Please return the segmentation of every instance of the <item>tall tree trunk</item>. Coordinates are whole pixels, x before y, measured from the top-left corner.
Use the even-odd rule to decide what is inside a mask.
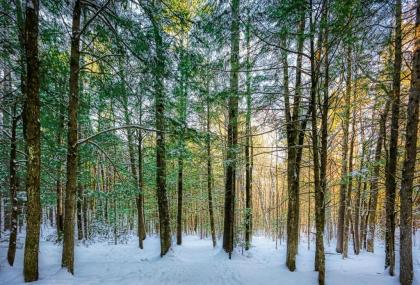
[[[17,105],[16,98],[13,103],[11,115],[11,128],[10,149],[9,178],[9,182],[11,205],[11,229],[9,239],[9,243],[7,255],[7,259],[10,266],[13,266],[15,258],[16,248],[17,230],[18,210],[17,189],[18,191],[17,160],[17,142],[16,133],[17,129],[18,117],[16,113]],[[9,72],[9,78],[7,84],[9,85],[6,92],[10,92],[11,76]]]
[[[287,132],[287,141],[288,145],[287,154],[288,154],[287,163],[288,206],[287,219],[287,244],[286,265],[290,271],[296,270],[296,257],[298,250],[299,228],[299,193],[300,171],[300,166],[302,154],[302,146],[304,138],[304,131],[306,127],[306,117],[300,125],[299,120],[299,114],[301,98],[302,64],[302,54],[304,43],[305,17],[305,12],[304,7],[301,7],[301,17],[297,27],[299,31],[297,36],[298,52],[296,66],[295,94],[293,104],[293,111],[290,105],[289,100],[287,60],[287,56],[282,55],[285,91],[285,101]]]
[[[420,87],[420,0],[417,0],[415,32],[415,43],[413,56],[411,85],[407,110],[406,138],[405,149],[405,158],[403,166],[400,196],[401,205],[400,212],[400,281],[402,285],[411,285],[413,280],[412,236],[412,226],[413,222],[412,215],[412,206],[413,182],[414,178],[417,149],[417,141],[419,117]]]
[[[140,184],[139,186],[140,181],[138,178],[135,156],[135,152],[133,140],[133,132],[131,128],[128,128],[127,131],[128,147],[130,166],[130,170],[132,178],[133,183],[135,184],[135,188],[140,192]],[[139,214],[143,213],[142,206],[138,207],[140,197],[137,197],[136,201],[138,210],[139,211],[138,216],[139,220],[138,221],[138,226],[139,246],[142,250],[143,246],[143,234],[141,231],[142,227],[141,226],[142,218]],[[131,125],[127,94],[125,94],[123,100],[124,116],[124,120],[126,125]],[[141,153],[141,149],[137,150]],[[139,168],[141,162],[139,162]],[[125,91],[125,86],[124,89]]]
[[[179,156],[178,161],[178,178],[177,204],[177,224],[176,239],[177,245],[181,245],[182,243],[182,211],[183,199],[182,201],[183,195],[183,158]]]
[[[212,185],[213,178],[212,174],[211,139],[210,132],[210,101],[208,83],[207,81],[206,100],[207,108],[206,133],[206,138],[207,160],[207,183],[208,199],[209,213],[210,225],[213,247],[217,246],[216,245],[216,238],[215,225],[213,208]]]
[[[231,68],[230,77],[230,92],[228,106],[229,110],[228,127],[228,141],[227,146],[225,191],[225,206],[224,221],[223,244],[223,249],[228,253],[230,258],[233,250],[234,234],[234,210],[235,202],[237,153],[238,143],[238,108],[239,96],[238,92],[239,86],[239,44],[240,40],[239,15],[240,0],[231,0],[232,17],[231,28],[231,47],[230,64]]]
[[[251,75],[250,71],[251,67],[250,58],[250,22],[249,7],[247,7],[247,13],[246,36],[246,128],[245,157],[245,181],[245,225],[245,250],[249,250],[251,244],[252,230],[252,167],[250,155],[251,141],[251,107],[252,103],[251,84]]]
[[[370,197],[368,209],[368,218],[367,241],[367,251],[373,253],[374,251],[375,230],[376,226],[376,216],[378,197],[379,187],[378,183],[380,174],[380,170],[382,149],[386,132],[386,123],[390,105],[390,101],[388,100],[381,114],[379,123],[380,127],[376,144],[375,149],[374,163],[373,172],[370,185]]]
[[[354,214],[354,252],[357,256],[360,252],[360,239],[361,229],[360,225],[361,213],[361,203],[362,195],[361,191],[362,185],[362,178],[360,174],[357,179],[357,184],[355,201]],[[364,127],[362,121],[362,114],[360,114],[360,119],[361,141],[362,148],[361,153],[361,158],[359,172],[361,174],[363,170],[364,166],[364,162],[366,149],[365,136]]]
[[[56,214],[57,240],[61,240],[63,236],[64,226],[64,218],[63,195],[63,187],[61,179],[62,173],[62,167],[61,162],[57,168],[56,183],[56,194],[57,198],[56,199],[57,203]],[[60,112],[59,117],[59,121],[56,136],[56,143],[58,147],[61,147],[63,142],[62,139],[62,133],[64,129],[64,104],[60,102],[60,106],[59,108]]]
[[[367,233],[368,213],[368,209],[369,201],[367,198],[367,193],[368,182],[365,177],[365,181],[363,183],[362,197],[361,210],[361,219],[360,232],[361,238],[360,245],[360,249],[365,249],[367,248],[366,241]],[[370,160],[367,160],[367,165],[370,165]],[[369,159],[370,155],[368,153],[368,159]]]
[[[153,69],[154,77],[155,106],[156,134],[156,178],[159,219],[159,225],[161,249],[161,256],[163,256],[167,253],[171,246],[170,220],[169,211],[169,205],[166,190],[166,158],[165,135],[165,106],[164,81],[165,63],[164,52],[164,48],[160,25],[154,15],[155,11],[150,10],[150,8],[146,7],[146,11],[153,27],[153,34],[156,47],[156,51],[155,64]]]
[[[351,47],[348,47],[346,58],[347,63],[346,70],[347,68],[346,81],[345,108],[345,112],[343,122],[343,131],[342,154],[341,181],[340,184],[340,194],[339,207],[337,227],[337,238],[336,253],[343,253],[344,228],[345,219],[346,211],[346,201],[348,181],[348,143],[349,135],[350,113],[351,90],[352,72],[352,51]]]
[[[351,217],[352,211],[351,212],[352,206],[352,201],[351,197],[353,185],[353,156],[354,152],[355,130],[355,114],[353,111],[352,128],[352,134],[350,144],[349,156],[348,161],[348,175],[346,179],[347,180],[347,184],[345,204],[345,216],[343,236],[343,258],[348,258],[348,252],[349,236],[352,225],[352,221]]]
[[[182,245],[182,223],[183,203],[183,199],[184,177],[183,178],[184,168],[185,144],[185,130],[187,122],[187,109],[188,87],[187,80],[188,82],[188,72],[189,66],[188,49],[185,55],[182,48],[180,58],[181,64],[180,68],[181,76],[181,95],[179,99],[178,113],[181,127],[178,144],[179,149],[178,160],[178,178],[177,205],[177,224],[176,233],[177,245]],[[188,43],[186,45],[188,48]],[[181,37],[184,38],[184,35]]]
[[[316,236],[315,270],[319,272],[318,280],[320,285],[325,284],[325,263],[324,240],[325,216],[325,198],[327,191],[327,164],[328,142],[328,121],[329,99],[329,33],[328,24],[327,24],[323,33],[322,43],[324,51],[324,70],[323,93],[321,120],[321,136],[320,157],[320,161],[318,164],[318,155],[317,151],[318,147],[316,113],[315,90],[312,90],[311,100],[313,100],[312,120],[313,152],[314,156],[314,174],[315,178],[314,182],[315,192]],[[325,0],[323,3],[323,8],[322,21],[328,23],[328,11],[329,0]],[[313,84],[318,80],[315,76]],[[319,166],[320,171],[315,170]],[[313,66],[312,71],[316,72]],[[315,89],[316,85],[311,88]],[[314,59],[312,59],[312,63],[314,63]]]
[[[138,225],[138,229],[139,245],[140,249],[143,249],[143,242],[146,237],[146,232],[144,214],[144,187],[143,164],[143,134],[140,128],[138,131],[138,181],[139,193],[136,200],[137,209]],[[142,106],[143,102],[142,99],[142,95],[140,95],[139,102],[139,124],[142,125],[142,119],[143,111]]]
[[[311,110],[312,134],[312,143],[313,161],[314,165],[313,169],[314,175],[315,204],[316,233],[315,267],[315,270],[319,271],[319,284],[324,284],[325,272],[325,260],[323,240],[323,214],[324,202],[323,204],[324,194],[321,189],[319,168],[320,170],[319,160],[319,154],[318,137],[317,120],[316,99],[318,75],[315,69],[315,56],[313,46],[313,39],[311,42],[311,104],[312,112]]]
[[[311,99],[310,104],[311,112],[312,134],[313,171],[314,177],[315,207],[316,237],[315,262],[315,270],[319,272],[318,279],[319,284],[322,285],[325,283],[325,263],[324,242],[323,238],[325,219],[325,203],[324,201],[326,184],[326,158],[327,136],[328,95],[328,86],[329,82],[328,75],[328,55],[327,51],[328,39],[327,31],[320,31],[320,37],[319,41],[320,47],[318,52],[321,52],[321,48],[325,48],[325,55],[324,61],[325,65],[324,98],[322,107],[321,136],[321,166],[320,163],[319,147],[318,138],[319,140],[317,121],[317,102],[320,98],[317,100],[317,95],[320,97],[318,86],[320,68],[320,64],[317,60],[314,45],[314,36],[315,28],[313,23],[312,10],[312,0],[310,2],[311,6],[310,25],[311,32],[310,43],[311,80]],[[322,9],[322,21],[326,22],[328,13],[327,6],[327,1],[324,1]],[[321,181],[321,168],[323,177]]]
[[[78,133],[78,105],[79,97],[80,47],[80,31],[81,9],[81,0],[76,0],[73,11],[70,60],[70,80],[69,84],[70,90],[68,109],[68,128],[67,151],[67,177],[65,193],[66,193],[65,202],[64,229],[64,234],[62,260],[62,267],[64,267],[72,274],[74,274],[74,220],[77,184],[77,155],[78,149],[77,145]]]
[[[25,282],[30,282],[38,280],[38,261],[41,214],[40,186],[41,153],[40,140],[41,136],[40,127],[40,102],[39,93],[40,81],[38,51],[38,32],[39,4],[38,0],[27,0],[26,7],[26,17],[25,24],[26,38],[25,43],[26,53],[27,73],[25,113],[26,127],[26,140],[28,153],[26,187],[27,195],[27,230],[25,242],[24,261],[24,278]]]
[[[393,92],[391,108],[391,124],[388,162],[386,172],[386,179],[385,183],[386,191],[386,197],[385,201],[386,205],[386,233],[385,240],[386,244],[385,249],[385,267],[389,269],[390,276],[394,276],[395,258],[395,209],[396,187],[396,174],[398,150],[397,151],[398,141],[400,93],[401,68],[402,56],[402,44],[401,19],[402,9],[401,0],[396,0],[395,5],[395,19],[396,23],[395,30],[395,52],[393,76]]]

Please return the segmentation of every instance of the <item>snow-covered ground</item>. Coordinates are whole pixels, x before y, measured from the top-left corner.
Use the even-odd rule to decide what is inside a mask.
[[[314,252],[313,247],[309,252],[306,244],[302,244],[299,250],[296,272],[289,272],[284,264],[285,258],[285,246],[281,246],[276,251],[274,242],[264,237],[254,237],[252,251],[242,254],[241,250],[237,250],[230,261],[220,247],[213,249],[210,240],[202,240],[194,236],[184,237],[183,246],[174,246],[170,253],[163,258],[159,258],[159,240],[155,237],[146,238],[144,251],[137,248],[137,240],[134,236],[125,244],[115,245],[103,242],[94,243],[88,246],[80,245],[76,247],[75,262],[75,276],[71,275],[61,268],[61,246],[47,241],[42,241],[40,249],[40,280],[34,284],[65,285],[69,284],[92,285],[96,284],[100,285],[113,284],[124,285],[131,284],[140,285],[189,284],[193,285],[204,284],[208,285],[233,284],[268,285],[272,284],[293,285],[317,284],[317,273],[313,271]],[[327,284],[347,285],[376,285],[399,284],[398,277],[390,277],[383,267],[383,248],[379,246],[374,254],[363,252],[358,256],[351,254],[349,258],[344,260],[334,250],[332,246],[327,248],[326,253]],[[22,271],[23,267],[23,248],[18,249],[14,268],[8,265],[6,259],[7,244],[2,243],[0,249],[1,266],[0,271],[0,284],[14,285],[23,283]],[[417,246],[414,257],[415,272],[416,276],[414,284],[420,284],[420,251]]]

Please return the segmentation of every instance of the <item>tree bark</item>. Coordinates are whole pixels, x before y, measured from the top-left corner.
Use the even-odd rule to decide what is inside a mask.
[[[140,128],[138,131],[138,181],[139,193],[136,200],[137,208],[138,225],[138,229],[139,245],[140,249],[143,249],[144,245],[142,244],[146,237],[146,233],[144,213],[144,187],[143,164],[143,136],[142,131]],[[142,125],[142,119],[143,111],[142,106],[143,102],[140,94],[139,105],[139,124]]]
[[[26,14],[25,27],[26,35],[25,42],[27,70],[26,97],[25,107],[26,128],[26,139],[28,154],[26,183],[27,199],[27,230],[25,242],[24,259],[24,278],[25,282],[30,282],[38,280],[38,262],[41,215],[40,186],[41,152],[40,141],[41,136],[40,125],[40,102],[39,93],[40,81],[38,51],[38,33],[39,11],[39,4],[38,0],[27,0],[26,5]]]
[[[63,195],[63,190],[61,178],[62,165],[60,164],[57,169],[56,184],[56,193],[57,197],[56,200],[57,205],[56,216],[57,238],[59,240],[61,240],[63,236],[64,226],[64,218]],[[61,147],[63,142],[62,139],[62,133],[64,129],[64,105],[60,102],[60,109],[59,120],[56,137],[56,142],[58,147]]]
[[[310,44],[311,58],[310,56],[311,68],[311,99],[310,104],[311,112],[312,134],[313,173],[314,177],[315,207],[316,237],[315,262],[315,270],[319,272],[318,279],[318,284],[323,285],[325,282],[325,263],[324,242],[323,238],[325,219],[325,204],[324,200],[325,196],[326,182],[327,129],[328,101],[328,86],[329,82],[328,75],[328,54],[327,50],[328,40],[328,35],[327,30],[320,32],[320,41],[319,39],[320,48],[325,48],[325,55],[324,61],[325,65],[324,98],[322,107],[321,136],[321,166],[320,163],[319,146],[318,139],[319,139],[317,123],[317,95],[320,96],[318,88],[320,65],[315,56],[314,39],[314,27],[312,15],[312,0],[311,5],[310,27],[311,31]],[[327,1],[324,0],[322,10],[322,21],[326,22],[328,13],[327,6]]]
[[[287,219],[287,245],[286,264],[289,270],[293,272],[296,268],[296,257],[298,250],[299,228],[299,193],[300,171],[300,165],[302,154],[302,146],[304,138],[304,131],[306,127],[306,117],[300,125],[299,122],[299,114],[301,98],[302,64],[302,54],[304,43],[305,17],[304,7],[302,7],[301,17],[297,27],[299,31],[297,36],[298,52],[296,64],[297,68],[296,70],[295,93],[293,104],[293,111],[290,105],[289,101],[287,58],[283,53],[282,57],[284,77],[285,93],[285,105],[286,113],[288,154],[287,163],[288,206]]]
[[[81,9],[82,4],[80,0],[76,0],[73,11],[70,60],[70,80],[69,85],[70,89],[68,109],[68,128],[67,151],[67,177],[65,193],[66,193],[65,202],[64,229],[64,235],[62,259],[62,267],[66,268],[71,274],[74,274],[74,220],[77,185],[77,157],[78,147],[77,143],[78,135],[78,105],[79,99],[80,45],[80,31]]]
[[[176,235],[177,245],[181,245],[182,243],[182,219],[183,191],[183,161],[182,157],[178,157],[178,178],[177,204],[177,230]]]
[[[348,252],[349,236],[352,225],[352,220],[351,216],[352,212],[352,201],[351,197],[353,186],[353,156],[354,152],[355,130],[355,114],[353,111],[352,130],[352,135],[350,143],[349,157],[348,162],[348,175],[346,179],[347,180],[347,184],[345,204],[345,216],[343,236],[343,258],[348,258]]]
[[[16,99],[13,103],[11,115],[11,129],[10,148],[9,177],[9,181],[11,208],[11,229],[9,239],[9,243],[7,255],[7,259],[10,266],[13,266],[15,258],[16,248],[17,233],[18,207],[17,192],[18,188],[17,163],[17,142],[16,133],[17,129],[18,117],[16,113],[17,104]],[[9,72],[9,78],[7,84],[11,83],[11,77]],[[8,85],[7,92],[11,92]]]
[[[374,165],[373,172],[371,180],[371,190],[369,203],[368,210],[368,218],[367,241],[367,251],[373,253],[374,251],[375,230],[376,226],[376,216],[378,197],[379,187],[378,183],[380,174],[380,170],[382,149],[386,132],[386,123],[390,105],[390,101],[388,100],[380,116],[380,122],[379,120],[380,127],[376,144],[375,148]]]
[[[82,182],[79,179],[78,181],[77,190],[76,205],[77,211],[76,209],[77,223],[77,239],[79,240],[83,240],[83,228],[82,211],[83,193],[84,191]],[[81,169],[80,156],[79,157],[79,166],[78,164],[79,169]]]
[[[252,104],[251,83],[251,75],[250,71],[251,67],[250,58],[250,23],[249,6],[247,9],[246,40],[246,124],[245,159],[245,181],[245,239],[245,250],[249,250],[251,245],[252,229],[252,167],[250,155],[251,144],[251,108]]]
[[[130,170],[132,178],[133,183],[135,184],[135,188],[140,192],[141,191],[140,186],[140,180],[138,175],[136,166],[135,153],[133,139],[133,132],[131,128],[127,128],[128,151],[129,153]],[[142,226],[144,229],[144,225],[141,224],[143,219],[142,217],[143,211],[142,205],[139,205],[141,197],[137,196],[136,202],[137,206],[138,214],[138,229],[139,245],[140,249],[143,249],[143,245],[144,235],[142,230]],[[131,125],[130,119],[130,115],[128,105],[128,99],[125,93],[123,100],[124,116],[124,120],[126,125]],[[142,158],[142,151],[141,146],[138,150],[139,154],[139,159]],[[139,167],[143,167],[139,165],[143,162],[138,162]],[[143,169],[138,169],[141,170]]]
[[[354,214],[354,252],[357,256],[360,252],[361,225],[360,227],[361,213],[362,188],[362,179],[361,174],[364,167],[364,163],[366,148],[364,127],[362,121],[362,114],[360,114],[360,119],[361,141],[362,148],[361,153],[361,157],[359,171],[359,175],[357,179],[357,184],[355,201]]]
[[[207,182],[208,200],[210,227],[213,247],[216,247],[216,238],[215,225],[213,207],[212,185],[213,180],[212,173],[212,166],[211,147],[210,124],[211,126],[210,117],[210,101],[208,83],[207,81],[206,100],[207,109],[206,136],[207,161]]]
[[[339,207],[337,227],[337,238],[336,253],[343,253],[344,229],[345,218],[346,210],[346,201],[348,181],[348,172],[347,174],[348,166],[348,139],[349,135],[350,113],[351,90],[352,72],[352,51],[351,47],[348,47],[346,58],[347,64],[346,68],[347,70],[346,79],[345,112],[343,122],[343,131],[342,154],[341,179],[340,186],[340,194]]]
[[[386,244],[385,249],[385,268],[389,268],[389,272],[392,277],[394,275],[395,259],[395,209],[396,187],[396,176],[398,149],[399,115],[401,74],[402,52],[402,41],[401,20],[402,9],[401,0],[395,0],[395,19],[396,23],[395,30],[395,51],[393,77],[393,92],[391,108],[391,125],[389,147],[389,154],[386,172],[386,179],[385,183],[386,191],[385,206],[386,211],[385,240]]]
[[[420,0],[417,0],[415,32],[415,42],[412,67],[411,87],[409,93],[409,100],[407,110],[406,139],[405,146],[405,157],[403,165],[400,195],[400,200],[401,204],[400,209],[400,281],[402,285],[411,285],[413,280],[412,234],[412,226],[413,222],[412,215],[412,204],[413,184],[415,169],[417,150],[417,143],[419,116],[420,88]]]
[[[161,249],[161,256],[163,256],[167,253],[171,246],[170,220],[169,211],[169,205],[166,190],[166,158],[165,135],[165,107],[164,80],[165,64],[163,40],[162,38],[160,25],[154,15],[154,11],[151,11],[149,7],[146,7],[146,12],[152,23],[154,40],[156,47],[155,63],[153,69],[154,81],[155,103],[156,137],[156,178],[159,219],[159,226]]]
[[[231,0],[232,17],[231,28],[231,48],[230,63],[231,67],[230,80],[230,92],[228,106],[229,111],[228,124],[228,137],[226,163],[225,199],[225,204],[223,240],[223,249],[228,253],[230,258],[233,250],[234,242],[234,211],[235,203],[237,151],[238,145],[238,108],[239,96],[238,92],[239,86],[239,43],[240,39],[239,18],[239,14],[240,0]]]

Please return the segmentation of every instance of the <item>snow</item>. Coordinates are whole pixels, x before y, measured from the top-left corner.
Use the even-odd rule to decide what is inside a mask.
[[[63,285],[80,284],[94,285],[121,284],[151,285],[180,284],[194,285],[199,284],[250,284],[254,285],[263,284],[267,285],[274,284],[290,285],[317,284],[317,273],[313,271],[314,254],[313,245],[309,251],[306,244],[302,243],[299,249],[296,272],[289,272],[284,264],[285,258],[285,248],[283,244],[276,251],[274,242],[264,237],[253,237],[253,248],[245,254],[239,247],[230,261],[220,247],[212,248],[210,239],[202,240],[194,236],[184,236],[182,247],[174,245],[166,257],[160,258],[159,253],[159,241],[157,237],[148,237],[145,241],[145,250],[138,249],[138,241],[136,237],[130,238],[126,244],[113,245],[106,242],[98,242],[88,245],[79,244],[75,250],[75,277],[60,267],[61,261],[61,246],[50,241],[42,241],[40,247],[40,280],[33,284]],[[390,277],[383,267],[384,254],[382,245],[378,246],[374,254],[363,252],[358,256],[350,255],[348,259],[343,260],[341,256],[335,253],[333,245],[326,247],[326,267],[327,284],[352,285],[376,285],[399,284],[398,276]],[[23,267],[23,245],[18,249],[14,268],[8,265],[6,259],[7,243],[4,239],[0,246],[0,284],[12,285],[17,284],[24,284],[22,275]],[[417,245],[414,251],[415,274],[420,277],[420,250]],[[420,279],[416,275],[414,284],[420,284]],[[20,236],[20,241],[25,239]]]

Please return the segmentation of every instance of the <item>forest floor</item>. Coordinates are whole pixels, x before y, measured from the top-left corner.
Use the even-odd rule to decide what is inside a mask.
[[[248,284],[256,285],[261,284],[268,285],[272,284],[295,285],[317,284],[317,273],[313,271],[314,245],[308,251],[307,244],[302,243],[299,249],[296,272],[289,272],[284,264],[285,256],[285,248],[283,243],[276,251],[274,241],[264,237],[253,237],[253,248],[245,254],[239,248],[230,260],[220,247],[213,249],[209,239],[202,240],[195,236],[184,236],[183,246],[174,246],[167,256],[160,258],[159,253],[159,241],[157,237],[148,237],[145,241],[145,249],[141,250],[137,247],[138,241],[136,237],[129,238],[126,243],[117,245],[107,242],[96,242],[88,245],[82,244],[76,247],[75,260],[75,277],[60,268],[61,260],[61,246],[51,241],[42,241],[40,248],[40,280],[34,284],[62,285],[77,284],[85,285],[130,284],[160,285],[171,284],[211,285]],[[357,256],[350,252],[349,258],[343,260],[341,255],[336,254],[333,245],[326,247],[326,268],[327,284],[332,285],[376,285],[399,284],[398,277],[390,277],[383,267],[384,254],[382,245],[378,245],[375,254],[364,252]],[[6,259],[7,244],[4,240],[0,245],[0,284],[10,285],[23,284],[23,245],[19,245],[14,268],[8,265]],[[420,284],[420,247],[416,246],[414,252],[415,279],[414,284]],[[20,241],[25,240],[22,236]]]

